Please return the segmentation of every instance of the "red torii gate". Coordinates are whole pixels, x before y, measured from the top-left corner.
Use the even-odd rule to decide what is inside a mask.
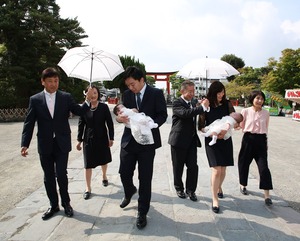
[[[170,76],[178,72],[179,71],[175,71],[173,72],[147,72],[146,75],[148,76],[152,76],[155,80],[156,81],[164,81],[166,82],[167,94],[170,95],[170,84],[169,79],[170,81]]]

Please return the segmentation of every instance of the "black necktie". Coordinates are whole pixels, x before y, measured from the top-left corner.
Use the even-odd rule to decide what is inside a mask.
[[[139,110],[141,103],[141,96],[140,98],[141,93],[140,92],[136,94],[137,98],[137,107]]]
[[[191,102],[186,103],[188,104],[189,108],[191,108]]]

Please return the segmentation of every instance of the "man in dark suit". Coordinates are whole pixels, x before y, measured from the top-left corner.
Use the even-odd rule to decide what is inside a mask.
[[[129,204],[132,197],[137,191],[137,189],[133,183],[133,177],[136,163],[138,163],[139,188],[138,211],[136,226],[140,229],[145,227],[147,223],[146,216],[150,208],[151,192],[151,186],[153,171],[153,165],[155,154],[155,149],[161,147],[161,140],[159,128],[152,129],[154,144],[146,145],[138,144],[133,137],[130,128],[125,127],[121,141],[120,162],[120,167],[119,171],[124,190],[125,196],[122,200],[120,207],[123,208]],[[127,108],[135,108],[144,113],[146,116],[150,116],[159,127],[166,121],[167,115],[166,102],[162,91],[146,84],[146,78],[144,73],[139,69],[133,66],[127,68],[124,74],[125,83],[128,88],[123,95],[123,105]],[[116,117],[118,122],[128,123],[128,117],[120,115]]]
[[[58,91],[59,81],[59,75],[56,69],[52,68],[47,68],[42,73],[41,82],[44,87],[43,91],[30,97],[28,112],[24,124],[21,143],[21,155],[25,157],[28,155],[28,150],[34,130],[35,122],[37,122],[37,127],[38,149],[41,165],[44,172],[44,184],[50,203],[50,208],[43,214],[42,219],[46,220],[52,217],[55,213],[59,211],[58,196],[56,185],[56,178],[58,183],[62,206],[64,207],[65,213],[68,217],[73,216],[73,209],[70,204],[70,199],[68,191],[68,183],[67,170],[68,156],[71,149],[71,132],[69,124],[69,120],[70,110],[73,114],[82,115],[89,110],[89,101],[92,95],[92,89],[87,92],[86,102],[81,106],[77,104],[70,94],[62,91]]]
[[[181,86],[181,96],[173,102],[173,111],[171,132],[170,133],[168,142],[171,146],[171,155],[173,167],[174,185],[178,197],[185,198],[187,193],[191,201],[198,201],[195,192],[197,186],[198,176],[197,153],[197,147],[202,147],[196,130],[196,116],[207,110],[209,103],[207,99],[203,99],[200,105],[198,107],[193,100],[195,89],[195,84],[187,79]],[[187,167],[186,177],[186,195],[184,190],[184,186],[182,180],[184,165]]]

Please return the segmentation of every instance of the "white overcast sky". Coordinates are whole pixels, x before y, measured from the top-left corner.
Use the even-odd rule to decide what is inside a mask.
[[[84,44],[94,46],[117,55],[128,56],[133,56],[145,65],[148,72],[153,71],[161,72],[168,71],[177,71],[188,62],[194,59],[203,57],[220,58],[225,54],[233,54],[243,59],[246,66],[261,67],[267,65],[268,60],[271,56],[278,60],[283,49],[289,48],[296,49],[300,48],[300,0],[267,0],[263,1],[233,0],[84,0],[55,0],[60,7],[60,14],[62,18],[76,18],[89,37],[83,40]]]

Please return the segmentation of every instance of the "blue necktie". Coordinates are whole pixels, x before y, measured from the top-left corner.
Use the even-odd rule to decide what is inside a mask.
[[[140,92],[136,94],[137,100],[137,107],[139,110],[141,103],[141,96],[140,98],[141,93]]]

